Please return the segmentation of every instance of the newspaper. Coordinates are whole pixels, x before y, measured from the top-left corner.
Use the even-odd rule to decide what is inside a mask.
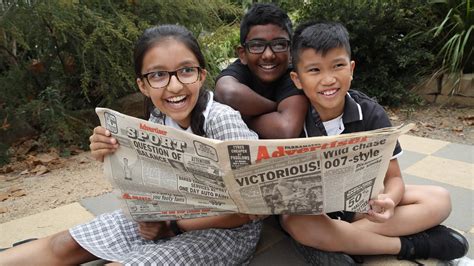
[[[116,189],[124,211],[137,221],[154,221],[193,218],[230,213],[265,214],[318,214],[336,211],[368,212],[369,208],[368,201],[383,190],[383,181],[398,137],[412,128],[414,124],[343,135],[276,140],[242,140],[222,141],[204,138],[190,133],[125,115],[109,109],[96,108],[102,126],[107,128],[118,141],[120,145],[115,153],[105,158],[104,173]]]

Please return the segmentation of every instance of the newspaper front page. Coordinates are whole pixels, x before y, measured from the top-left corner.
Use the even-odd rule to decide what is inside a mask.
[[[102,126],[109,130],[121,145],[115,153],[105,158],[104,172],[118,192],[124,211],[137,221],[154,221],[193,218],[230,213],[265,214],[318,214],[342,210],[366,213],[369,209],[368,201],[383,190],[383,180],[398,137],[412,128],[413,124],[357,133],[332,136],[276,140],[249,140],[221,141],[204,138],[190,133],[125,115],[107,108],[96,108]]]

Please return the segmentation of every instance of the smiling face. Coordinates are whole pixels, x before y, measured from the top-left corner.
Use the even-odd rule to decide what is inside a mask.
[[[202,68],[199,80],[191,84],[183,84],[173,75],[166,87],[156,89],[151,87],[145,78],[141,79],[137,79],[137,83],[142,93],[151,98],[155,107],[178,123],[183,128],[189,128],[191,119],[191,113],[196,104],[199,95],[199,91],[205,81],[206,71]],[[172,38],[168,38],[159,42],[147,51],[143,58],[142,69],[142,74],[157,71],[173,71],[187,67],[198,67],[199,63],[196,57],[191,50],[186,47],[183,43]]]
[[[255,75],[262,84],[267,84],[275,81],[281,77],[287,71],[289,63],[289,51],[283,52],[275,53],[267,46],[263,53],[259,54],[253,54],[243,47],[238,48],[239,57],[242,63],[247,65],[252,73]],[[269,41],[277,39],[284,39],[289,40],[289,36],[287,32],[278,26],[273,24],[268,24],[264,25],[256,25],[251,27],[245,41],[247,42],[253,40]]]
[[[298,88],[303,90],[313,106],[321,117],[322,121],[327,121],[335,118],[343,113],[345,101],[345,96],[350,87],[352,79],[353,71],[355,66],[355,62],[350,60],[346,50],[342,47],[330,49],[323,57],[322,53],[317,53],[313,48],[307,48],[298,54],[299,58],[298,65],[296,66],[297,72],[291,72],[291,77],[293,81]]]

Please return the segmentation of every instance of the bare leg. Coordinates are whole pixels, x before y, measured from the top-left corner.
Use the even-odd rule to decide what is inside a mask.
[[[373,223],[364,218],[351,224],[346,222],[332,219],[325,215],[305,216],[299,216],[295,215],[282,217],[282,226],[295,240],[302,244],[326,251],[339,252],[356,255],[396,254],[400,252],[401,245],[399,236],[416,233],[425,230],[441,223],[449,215],[451,208],[449,193],[443,188],[432,186],[407,186],[405,194],[391,219],[385,223]]]
[[[449,192],[442,187],[434,186],[406,185],[404,196],[399,204],[395,209],[394,216],[388,221],[384,223],[374,223],[364,218],[354,222],[352,224],[364,231],[368,231],[387,236],[401,236],[408,235],[420,232],[440,224],[448,217],[451,211],[451,202]]]
[[[80,246],[72,237],[68,231],[62,231],[62,232],[43,238],[13,247],[0,253],[0,265],[75,265],[93,260],[97,258]]]
[[[305,215],[301,216],[293,215],[282,217],[282,226],[295,240],[304,245],[313,247],[325,251],[338,252],[342,252],[353,255],[397,254],[400,249],[400,241],[398,237],[387,237],[371,232],[364,231],[346,222],[329,218],[327,215],[315,215],[311,216]]]

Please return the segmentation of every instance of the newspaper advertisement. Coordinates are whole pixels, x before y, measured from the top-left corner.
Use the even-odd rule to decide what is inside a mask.
[[[318,214],[336,211],[368,212],[368,199],[375,198],[383,189],[383,180],[399,136],[412,128],[413,124],[343,135],[277,140],[242,140],[222,141],[204,138],[181,130],[128,116],[107,108],[96,108],[102,126],[108,129],[120,144],[117,151],[104,159],[104,174],[111,182],[119,195],[124,211],[137,221],[155,221],[202,217],[230,213],[265,214]]]

